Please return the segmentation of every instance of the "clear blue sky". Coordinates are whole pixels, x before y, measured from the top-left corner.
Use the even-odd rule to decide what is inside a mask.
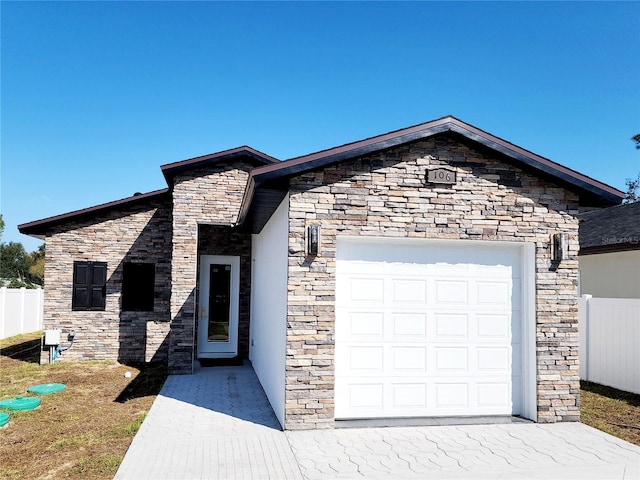
[[[629,139],[640,130],[640,3],[590,2],[551,3],[365,2],[348,3],[88,2],[13,3],[2,1],[1,115],[2,153],[1,208],[6,224],[3,241],[20,241],[31,251],[41,243],[16,232],[18,224],[165,187],[159,165],[246,144],[282,160],[452,114],[473,125],[618,188],[640,172],[640,153]]]

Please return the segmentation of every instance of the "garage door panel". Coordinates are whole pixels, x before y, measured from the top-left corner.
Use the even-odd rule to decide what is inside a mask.
[[[455,407],[458,408],[465,408],[469,406],[469,385],[466,383],[435,383],[435,408],[439,409]]]
[[[519,267],[516,263],[516,265],[471,265],[469,270],[471,275],[475,278],[484,278],[488,279],[497,278],[501,279],[508,278],[520,278]]]
[[[408,372],[412,374],[426,372],[427,347],[415,347],[391,347],[390,351],[391,358],[390,375],[401,374]]]
[[[511,330],[511,315],[507,313],[501,314],[496,313],[492,314],[476,314],[477,322],[477,333],[478,337],[495,341],[499,341],[505,339],[509,339]]]
[[[350,312],[346,314],[347,321],[343,324],[348,330],[342,335],[354,338],[358,337],[362,340],[382,340],[384,335],[384,313],[379,311],[365,312]]]
[[[382,409],[384,404],[384,387],[383,383],[374,383],[364,384],[354,383],[347,386],[347,398],[346,400],[350,408],[357,409],[372,409],[370,408]]]
[[[518,249],[494,247],[474,249],[455,247],[424,248],[414,244],[405,250],[403,246],[368,245],[368,262],[359,262],[357,249],[351,250],[351,260],[344,262],[340,240],[337,252],[336,309],[335,418],[356,418],[510,414],[520,412],[522,379],[521,372],[520,254]]]
[[[427,332],[427,315],[424,313],[416,313],[404,312],[400,313],[396,312],[392,312],[389,316],[391,321],[391,327],[389,330],[393,336],[393,339],[400,341],[424,342]]]
[[[477,399],[477,403],[479,407],[508,407],[511,401],[510,386],[508,382],[501,383],[481,383],[476,385]]]
[[[391,383],[390,386],[392,402],[392,406],[395,408],[406,409],[423,409],[427,407],[427,383]]]
[[[384,281],[380,278],[360,278],[357,277],[348,279],[348,289],[349,295],[347,298],[347,302],[356,304],[361,302],[374,303],[384,303]]]
[[[391,296],[390,301],[396,304],[400,303],[405,304],[425,304],[427,296],[427,284],[426,280],[420,279],[401,279],[393,278],[390,280],[391,286]]]
[[[347,349],[349,371],[352,373],[362,373],[367,372],[382,373],[383,371],[384,359],[384,346],[352,346]]]
[[[444,304],[463,305],[468,305],[468,283],[465,281],[449,281],[437,279],[435,282],[435,304],[438,305]]]
[[[451,347],[435,346],[435,364],[436,374],[447,374],[453,371],[469,372],[468,352],[468,348],[464,347]]]
[[[476,301],[479,306],[487,306],[485,305],[510,307],[511,301],[511,282],[504,282],[482,280],[475,282],[476,294]]]
[[[450,314],[452,313],[434,313],[433,317],[434,317],[435,330],[430,337],[437,341],[441,341],[445,338],[450,337],[454,337],[458,339],[466,339],[469,335],[469,315],[462,313]]]

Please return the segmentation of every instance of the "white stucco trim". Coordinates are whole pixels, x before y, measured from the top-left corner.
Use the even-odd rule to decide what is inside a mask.
[[[522,243],[522,250],[522,313],[522,362],[523,388],[522,397],[523,401],[522,410],[522,416],[533,421],[537,421],[537,375],[536,342],[536,313],[535,308],[536,298],[535,243]]]
[[[285,406],[285,369],[286,347],[287,305],[289,199],[287,195],[266,224],[260,234],[252,235],[252,278],[250,344],[249,356],[256,374],[281,425],[284,426]]]

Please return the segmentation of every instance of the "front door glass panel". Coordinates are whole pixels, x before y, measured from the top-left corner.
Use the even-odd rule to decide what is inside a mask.
[[[209,342],[229,342],[230,323],[231,283],[231,265],[225,264],[210,264],[209,315],[207,338]]]

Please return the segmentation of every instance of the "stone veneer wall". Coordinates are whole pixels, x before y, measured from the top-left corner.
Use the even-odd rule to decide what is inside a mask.
[[[198,253],[198,224],[233,225],[237,220],[249,172],[255,166],[255,162],[237,160],[231,163],[219,163],[207,168],[201,168],[178,175],[174,180],[173,197],[173,248],[172,263],[171,328],[169,350],[169,371],[173,374],[192,373],[195,348],[195,317]]]
[[[248,358],[249,350],[249,337],[251,290],[251,235],[236,231],[228,227],[211,225],[200,225],[198,239],[198,255],[219,255],[240,256],[239,310],[238,355],[243,358]],[[196,301],[199,302],[199,290]],[[196,309],[196,318],[198,314]],[[198,333],[196,329],[196,338]]]
[[[140,361],[166,360],[168,348],[167,339],[170,318],[171,246],[171,210],[169,202],[150,201],[144,204],[100,215],[88,220],[72,222],[56,228],[47,234],[46,243],[44,318],[44,329],[63,329],[63,346],[67,345],[66,339],[69,331],[76,330],[75,345],[58,358],[61,362],[67,359]],[[72,311],[73,261],[101,261],[107,263],[106,307],[104,311]],[[155,303],[153,312],[120,312],[123,262],[127,261],[155,262]],[[48,363],[48,350],[41,353],[41,363]]]
[[[578,197],[572,193],[501,161],[487,157],[446,135],[435,137],[324,168],[292,179],[290,191],[290,215],[285,429],[332,428],[334,420],[335,237],[341,235],[490,240],[536,243],[536,329],[538,418],[540,422],[579,420],[579,392],[577,320],[578,222],[574,215],[578,209]],[[569,258],[555,271],[550,270],[550,234],[557,231],[569,233]],[[427,167],[450,166],[457,170],[458,182],[450,187],[435,187],[425,182]],[[322,225],[320,255],[311,260],[305,258],[305,227],[310,224]]]

